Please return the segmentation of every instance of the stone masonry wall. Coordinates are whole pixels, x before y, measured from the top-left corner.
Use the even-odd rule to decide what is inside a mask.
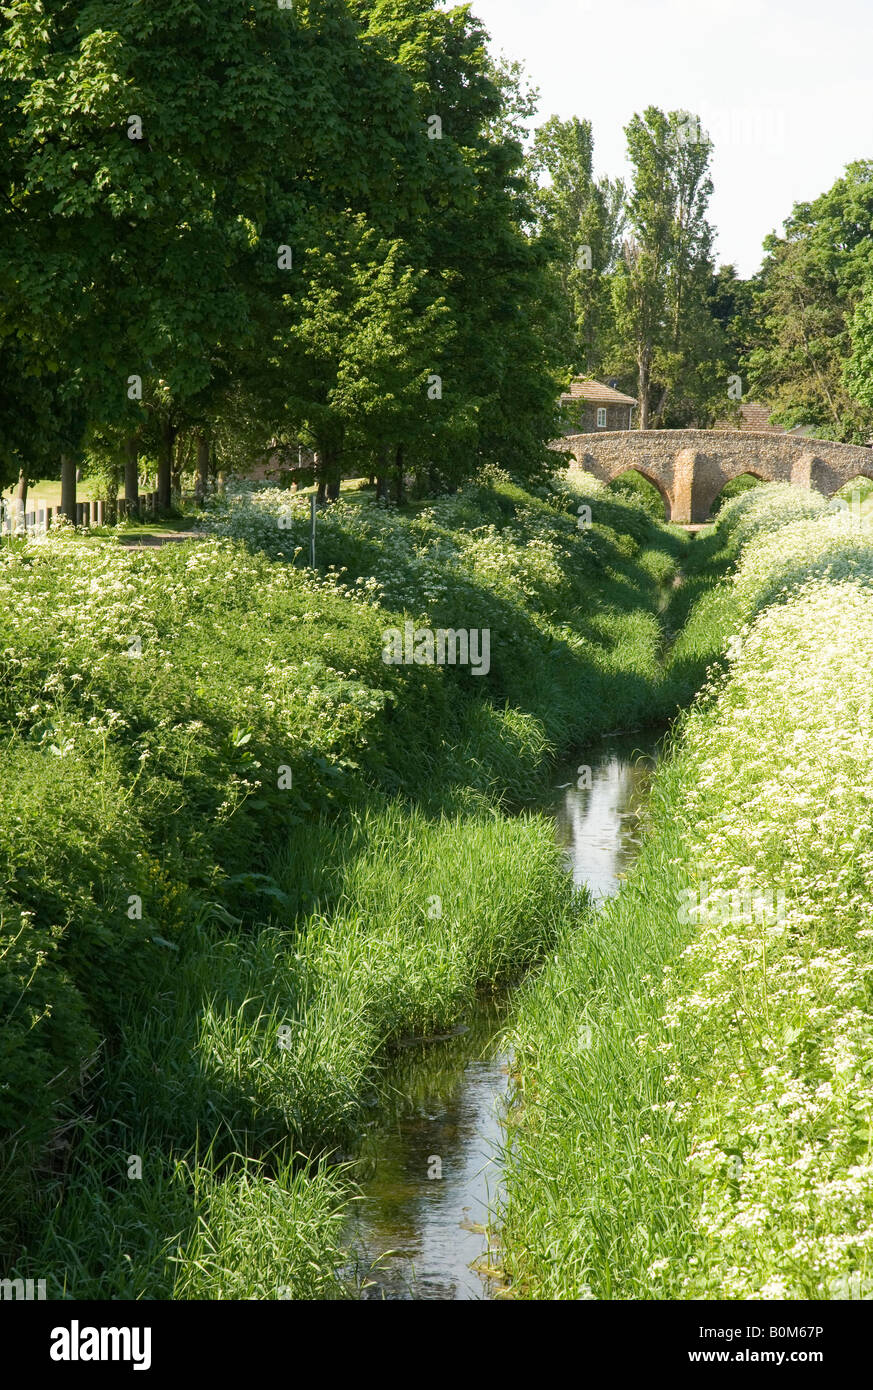
[[[664,497],[668,519],[681,523],[706,521],[716,496],[728,481],[746,472],[767,481],[782,481],[817,490],[829,497],[859,474],[873,478],[873,449],[827,441],[785,435],[728,430],[682,430],[632,431],[576,434],[554,442],[549,447],[572,455],[571,467],[581,468],[606,482],[633,468],[652,481]]]
[[[571,436],[578,432],[595,432],[602,434],[627,430],[631,418],[630,413],[631,407],[623,404],[590,402],[579,399],[566,398],[562,401],[564,413],[568,421],[565,434]],[[597,411],[606,408],[606,427],[597,427]]]

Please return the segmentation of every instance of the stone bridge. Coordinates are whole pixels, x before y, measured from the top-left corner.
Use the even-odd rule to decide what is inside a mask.
[[[606,483],[631,469],[637,471],[654,484],[664,500],[667,519],[677,523],[698,523],[707,521],[713,503],[726,483],[741,475],[751,475],[764,481],[778,481],[815,489],[829,497],[860,474],[873,479],[873,448],[788,435],[734,430],[659,430],[575,434],[550,444],[552,449],[570,453],[575,461],[570,466],[585,470]]]

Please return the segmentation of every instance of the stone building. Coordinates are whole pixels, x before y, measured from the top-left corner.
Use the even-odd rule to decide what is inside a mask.
[[[781,425],[771,423],[770,416],[775,408],[762,402],[742,402],[739,408],[740,420],[725,417],[715,422],[713,429],[732,429],[763,434],[785,435],[803,438],[815,438],[818,433],[815,426],[801,424],[788,429]]]
[[[621,431],[633,428],[633,412],[637,403],[636,399],[620,392],[615,387],[592,379],[576,378],[571,384],[569,392],[559,398],[565,420],[564,436],[582,433],[596,433],[602,431]]]
[[[288,445],[280,449],[273,447],[268,457],[261,460],[250,468],[244,476],[249,479],[259,481],[277,481],[284,484],[293,472],[300,469],[308,470],[314,468],[316,456],[313,451],[303,445]]]

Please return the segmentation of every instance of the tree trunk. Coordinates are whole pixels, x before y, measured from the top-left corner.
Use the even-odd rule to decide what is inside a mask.
[[[639,402],[639,418],[638,429],[643,430],[649,429],[649,365],[648,358],[644,357],[639,360],[638,388]]]
[[[73,459],[64,453],[61,457],[61,498],[60,511],[74,526],[76,522],[76,467]]]
[[[376,486],[376,501],[387,501],[389,496],[388,480],[389,460],[389,451],[387,447],[379,447],[377,469],[375,482]]]
[[[403,501],[403,491],[404,471],[403,464],[404,454],[403,445],[397,446],[395,464],[395,499],[398,505],[401,505]]]
[[[327,482],[327,495],[330,502],[335,502],[339,499],[341,490],[342,472],[340,460],[342,451],[335,449],[331,449],[325,452],[325,475]]]
[[[173,497],[179,497],[181,493],[181,481],[186,450],[186,441],[184,435],[180,433],[174,453],[171,474],[171,489]]]
[[[160,510],[166,511],[170,509],[172,501],[172,480],[173,450],[175,431],[169,420],[163,420],[161,427],[161,440],[158,461],[158,506]]]
[[[131,517],[137,517],[139,513],[138,443],[135,437],[129,437],[125,442],[124,494],[126,505],[126,516]]]
[[[27,467],[24,466],[20,468],[19,477],[15,492],[16,501],[21,505],[16,508],[22,512],[26,512],[26,506],[29,482],[28,471]]]
[[[195,490],[197,502],[202,505],[208,493],[210,446],[208,437],[201,432],[197,437],[197,477]]]
[[[341,475],[338,459],[339,451],[332,445],[319,447],[315,454],[315,461],[317,488],[317,499],[319,506],[328,501],[336,501],[340,495]]]

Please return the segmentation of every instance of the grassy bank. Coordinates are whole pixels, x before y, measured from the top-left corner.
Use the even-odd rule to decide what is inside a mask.
[[[504,1257],[520,1294],[543,1298],[841,1298],[870,1296],[873,1211],[870,979],[873,860],[869,672],[873,658],[873,541],[869,530],[808,494],[763,486],[725,505],[713,544],[739,557],[732,579],[702,595],[672,653],[675,663],[690,646],[730,647],[693,708],[678,727],[672,753],[657,775],[644,851],[622,894],[577,930],[565,929],[557,954],[527,988],[513,1036],[518,1062],[519,1103],[508,1170]]]
[[[306,521],[274,490],[233,500],[210,516],[211,539],[133,555],[109,539],[84,545],[61,529],[40,541],[4,546],[0,560],[2,764],[0,999],[4,1008],[2,1237],[20,1275],[46,1278],[53,1297],[326,1297],[337,1294],[338,1239],[347,1184],[322,1158],[352,1151],[384,1060],[402,1033],[444,1029],[461,1018],[473,994],[530,966],[579,913],[545,819],[507,813],[538,792],[551,757],[602,732],[660,718],[675,706],[676,690],[662,675],[665,599],[687,542],[635,503],[580,480],[561,479],[535,497],[494,476],[456,497],[404,512],[342,503],[319,519],[319,572],[300,568]],[[488,674],[457,666],[385,664],[384,633],[411,620],[420,626],[491,631]]]

